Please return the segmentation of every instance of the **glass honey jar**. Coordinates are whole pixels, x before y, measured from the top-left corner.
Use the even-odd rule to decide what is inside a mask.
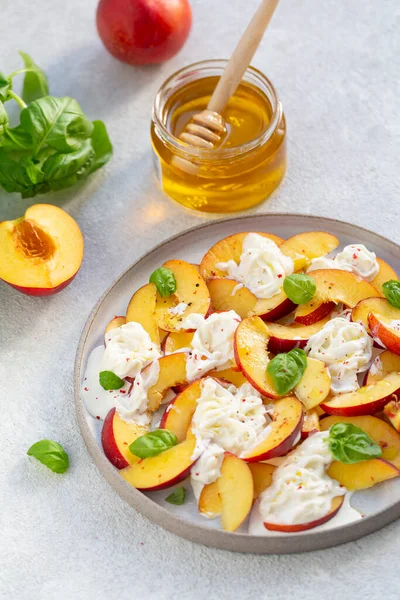
[[[260,203],[272,193],[283,179],[286,167],[286,125],[281,103],[271,82],[257,69],[249,67],[235,93],[230,100],[223,114],[228,134],[219,148],[208,149],[193,147],[177,139],[193,115],[205,109],[227,62],[223,60],[209,60],[187,66],[167,79],[156,95],[151,125],[151,136],[154,153],[156,171],[162,188],[167,195],[186,207],[202,211],[224,213],[245,210]]]

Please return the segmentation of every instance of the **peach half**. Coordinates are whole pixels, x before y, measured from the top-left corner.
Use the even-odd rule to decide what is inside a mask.
[[[19,291],[28,295],[39,296],[51,295],[62,290],[70,283],[77,273],[83,260],[84,246],[83,236],[76,221],[62,209],[52,205],[42,204],[37,204],[27,209],[24,217],[11,221],[3,221],[0,225],[0,278]]]

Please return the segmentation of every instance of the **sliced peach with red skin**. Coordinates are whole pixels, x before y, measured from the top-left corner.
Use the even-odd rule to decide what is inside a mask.
[[[305,439],[316,432],[320,431],[320,426],[319,417],[315,409],[311,410],[304,410],[304,416],[303,423],[301,431],[301,439]]]
[[[121,475],[129,484],[138,489],[144,491],[154,491],[170,487],[178,483],[184,479],[190,474],[190,469],[197,460],[192,458],[196,444],[195,438],[190,438],[153,457],[139,459],[131,465],[121,471]]]
[[[107,325],[105,330],[105,334],[112,330],[120,327],[125,324],[126,324],[126,318],[123,316],[115,316]]]
[[[388,350],[386,350],[375,358],[365,378],[364,385],[370,385],[384,378],[388,374],[392,372],[400,372],[400,356],[394,354]]]
[[[193,313],[200,314],[206,316],[210,313],[211,309],[210,295],[206,284],[201,276],[193,265],[182,260],[171,260],[164,263],[163,267],[172,271],[176,281],[176,291],[168,297],[163,297],[157,292],[155,312],[155,318],[159,328],[169,332],[182,331],[180,325],[185,318]],[[185,303],[187,306],[186,310],[181,314],[174,314],[169,311],[181,303]]]
[[[270,352],[277,353],[287,352],[297,347],[304,348],[311,336],[320,331],[325,324],[329,321],[329,316],[311,325],[305,325],[294,323],[286,325],[275,323],[266,323],[270,334],[269,345]]]
[[[199,512],[210,518],[214,518],[220,516],[222,511],[222,503],[221,496],[219,492],[218,485],[217,481],[210,483],[204,486],[199,497],[198,506]]]
[[[395,330],[390,326],[390,322],[379,316],[371,312],[368,316],[368,324],[372,335],[377,342],[393,353],[400,356],[400,328]],[[400,326],[400,319],[398,319],[399,324]]]
[[[331,378],[328,370],[322,361],[308,357],[305,371],[300,381],[295,387],[293,391],[297,397],[302,403],[307,410],[313,409],[324,401],[330,393]]]
[[[275,471],[276,467],[270,464],[260,463],[257,462],[253,463],[249,463],[249,467],[253,477],[254,493],[253,498],[257,499],[261,493],[271,485],[274,471]]]
[[[385,416],[390,422],[394,429],[398,432],[400,432],[400,403],[399,399],[390,401],[390,402],[384,406],[383,412]]]
[[[216,278],[208,280],[207,285],[209,290],[211,299],[211,303],[214,311],[222,311],[233,310],[242,318],[249,316],[252,312],[257,303],[257,298],[247,287],[241,286],[237,281],[230,279]]]
[[[162,349],[165,354],[170,354],[176,352],[185,348],[191,348],[194,332],[169,332],[165,338],[162,345]]]
[[[133,295],[128,305],[126,317],[126,323],[133,321],[139,323],[148,333],[152,341],[158,345],[160,344],[160,338],[158,325],[155,316],[157,293],[156,285],[152,283],[148,283],[137,290]]]
[[[333,479],[337,481],[348,490],[353,491],[365,489],[373,486],[379,483],[399,476],[400,472],[393,464],[381,459],[372,459],[354,464],[345,464],[338,461],[334,461],[327,470],[327,474]]]
[[[314,528],[325,523],[334,517],[338,512],[342,505],[344,500],[344,496],[338,496],[333,498],[329,512],[321,518],[306,523],[296,524],[280,524],[264,522],[264,527],[269,530],[290,533],[300,532]]]
[[[332,309],[333,305],[341,303],[350,308],[355,307],[357,303],[366,298],[380,296],[379,292],[368,282],[361,279],[352,273],[346,271],[334,269],[323,269],[313,271],[308,274],[314,281],[316,285],[316,292],[312,300],[305,304],[299,305],[295,312],[295,322],[311,325],[327,315]]]
[[[158,359],[160,368],[158,380],[148,391],[148,409],[153,412],[158,409],[165,395],[169,389],[180,384],[187,383],[186,378],[186,353],[178,353],[164,356]],[[149,365],[142,371],[144,372],[152,367]]]
[[[0,278],[19,291],[28,295],[39,296],[51,295],[64,289],[73,279],[79,270],[83,259],[84,249],[84,240],[78,224],[68,213],[56,206],[44,204],[37,204],[28,208],[23,217],[12,221],[4,221],[0,223]]]
[[[390,280],[398,280],[398,275],[390,265],[383,260],[379,258],[376,259],[379,265],[379,271],[375,278],[370,282],[378,291],[382,296],[384,295],[383,290],[383,284]]]
[[[261,442],[242,457],[247,462],[258,462],[276,457],[282,456],[288,452],[294,445],[298,439],[301,431],[303,420],[303,407],[300,401],[294,396],[290,396],[282,398],[274,403],[274,411],[272,415],[272,420],[269,426],[269,432]]]
[[[160,424],[160,428],[168,430],[175,434],[179,442],[183,441],[187,437],[187,433],[195,411],[197,407],[197,402],[201,394],[201,382],[198,380],[189,385],[168,404],[161,420]]]
[[[390,373],[380,381],[368,386],[364,386],[353,392],[341,394],[321,403],[321,407],[327,414],[350,416],[366,415],[373,414],[381,410],[391,400],[398,398],[400,393],[400,373]]]
[[[147,433],[149,427],[134,423],[127,423],[120,417],[115,408],[111,408],[104,421],[101,436],[102,446],[105,454],[111,463],[118,469],[122,469],[134,463],[137,459],[129,450],[129,445],[136,439]]]
[[[216,378],[224,383],[228,383],[232,384],[237,388],[244,384],[248,382],[246,378],[241,371],[236,370],[236,368],[228,368],[221,370],[213,370],[207,373],[208,376]]]
[[[242,460],[231,454],[226,453],[221,468],[221,472],[220,476],[217,480],[218,492],[221,499],[221,522],[222,526],[225,531],[235,531],[243,522],[247,517],[252,507],[254,487],[253,486],[253,478],[249,466]]]
[[[379,316],[388,321],[400,319],[400,310],[394,307],[384,298],[370,297],[372,298],[367,298],[359,302],[353,309],[351,315],[351,320],[362,324],[369,333],[370,331],[368,321],[368,317],[370,313],[374,313],[375,315]]]
[[[259,316],[266,321],[275,321],[284,317],[293,311],[297,307],[286,295],[281,288],[280,292],[270,298],[262,299],[258,299],[253,311],[251,313]]]
[[[242,251],[242,247],[244,239],[251,232],[242,232],[227,237],[219,241],[213,246],[208,251],[203,258],[200,265],[200,272],[205,281],[215,278],[222,278],[226,277],[227,273],[217,268],[217,263],[224,263],[232,260],[239,264]],[[259,235],[271,240],[279,246],[284,241],[280,237],[264,232],[255,232]]]
[[[305,268],[310,264],[311,260],[328,254],[338,247],[339,241],[334,235],[321,231],[314,231],[310,232],[304,232],[293,236],[285,240],[280,246],[280,250],[294,261],[294,266],[296,272]]]

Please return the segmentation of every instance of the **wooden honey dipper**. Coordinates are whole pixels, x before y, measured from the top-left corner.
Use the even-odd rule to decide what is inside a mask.
[[[225,121],[221,115],[233,94],[236,90],[258,47],[265,31],[280,0],[262,0],[262,1],[236,47],[211,97],[206,110],[196,114],[186,126],[179,137],[180,140],[195,147],[210,149],[221,144],[226,133]]]

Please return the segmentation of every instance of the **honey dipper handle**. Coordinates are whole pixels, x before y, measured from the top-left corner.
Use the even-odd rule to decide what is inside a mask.
[[[242,36],[231,57],[218,83],[208,104],[208,109],[217,113],[221,114],[225,108],[230,98],[234,93],[239,84],[257,49],[265,31],[280,0],[263,0]]]

